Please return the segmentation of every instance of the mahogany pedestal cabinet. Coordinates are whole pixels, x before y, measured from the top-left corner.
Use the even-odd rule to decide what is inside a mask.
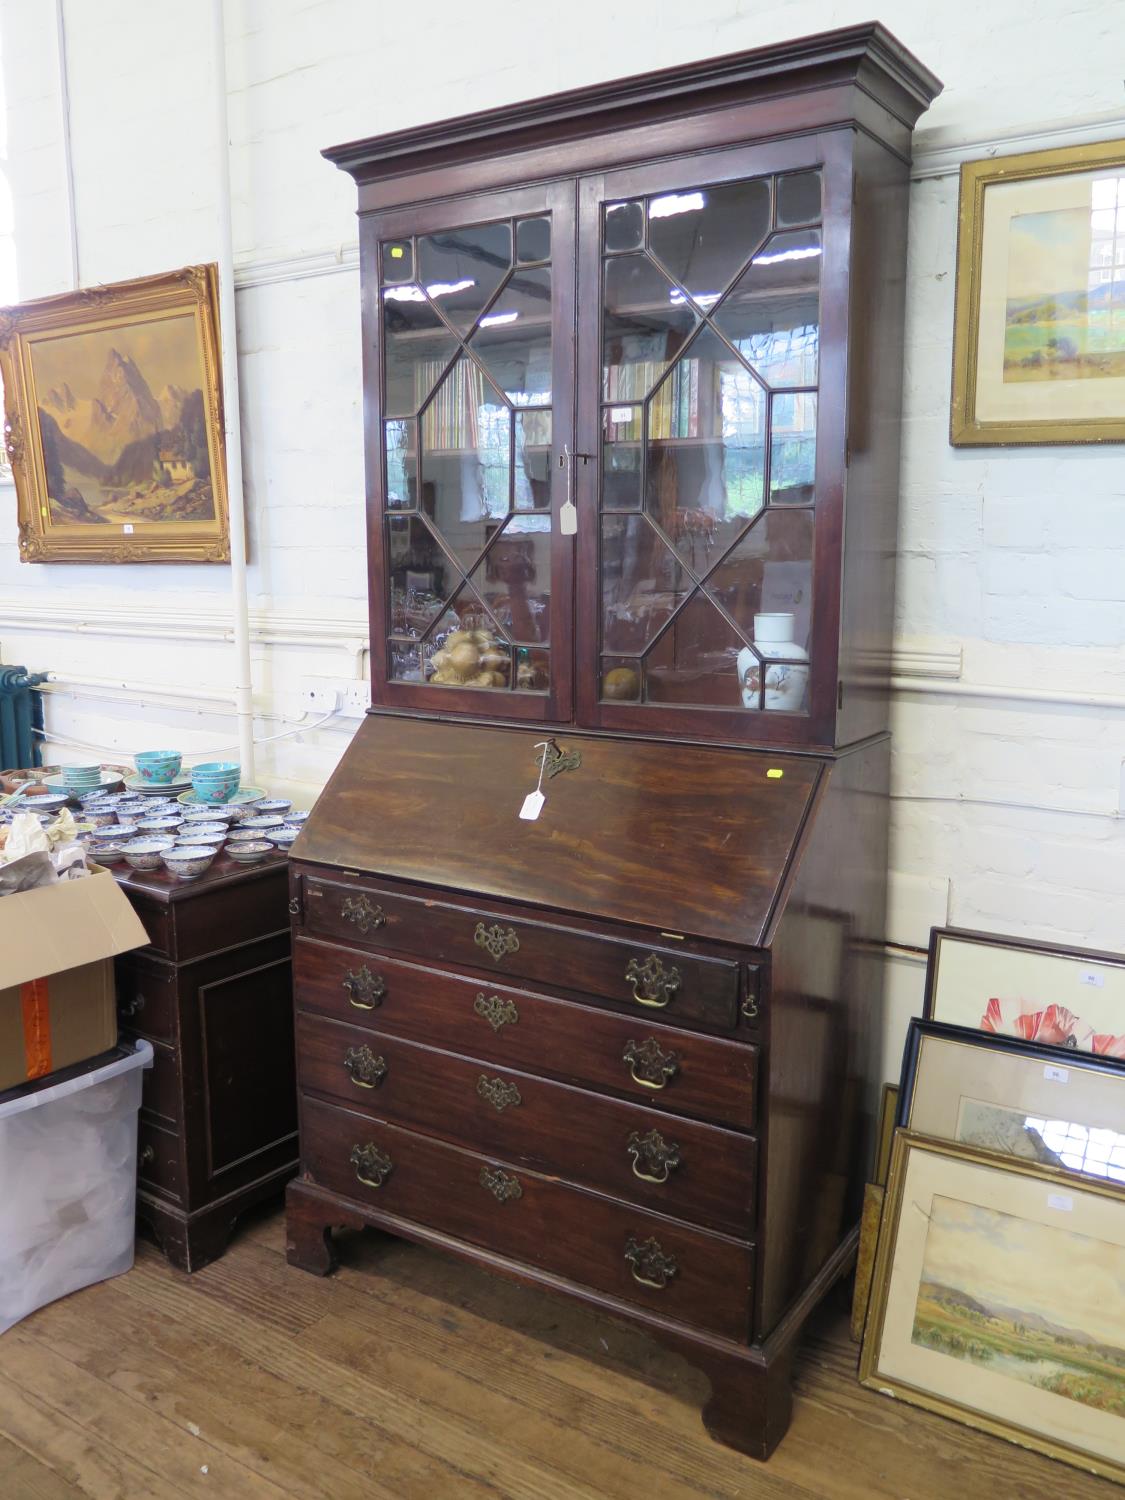
[[[117,959],[118,1019],[123,1038],[142,1036],[154,1045],[154,1066],[144,1076],[138,1152],[138,1217],[150,1226],[169,1261],[183,1270],[195,1271],[223,1254],[236,1219],[251,1206],[282,1190],[297,1166],[297,1121],[286,856],[279,854],[251,868],[220,857],[202,877],[186,883],[165,872],[114,871],[147,930],[149,945]]]
[[[803,1320],[852,1262],[879,1057],[889,747],[887,702],[894,578],[908,169],[912,126],[940,85],[880,26],[865,26],[348,145],[326,153],[360,188],[373,706],[294,846],[291,870],[302,1170],[287,1195],[290,1261],[324,1275],[335,1265],[334,1227],[369,1226],[435,1246],[641,1325],[705,1369],[713,1389],[703,1417],[715,1437],[764,1459],[786,1431],[791,1357]]]

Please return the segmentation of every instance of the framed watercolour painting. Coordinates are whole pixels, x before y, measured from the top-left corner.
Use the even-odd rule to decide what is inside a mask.
[[[950,439],[954,445],[1048,444],[1125,441],[1125,139],[965,163],[961,171],[953,374]]]
[[[917,1133],[1092,1176],[1125,1186],[1125,1061],[914,1019],[911,1023],[905,1047],[898,1124]]]
[[[992,1033],[1125,1059],[1125,956],[953,928],[936,928],[931,931],[924,1009],[927,1018]]]
[[[230,559],[219,357],[217,267],[205,264],[128,282],[86,289],[0,309],[0,363],[5,391],[6,443],[17,489],[20,557],[24,562],[222,562]]]
[[[1125,1481],[1125,1197],[1113,1186],[899,1130],[895,1143],[860,1366],[862,1384],[1109,1478]]]

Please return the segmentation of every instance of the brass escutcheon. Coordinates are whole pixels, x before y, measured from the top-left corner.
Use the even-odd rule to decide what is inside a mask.
[[[674,965],[666,970],[656,953],[650,953],[643,963],[634,958],[629,961],[625,973],[626,981],[632,983],[632,998],[639,1004],[654,1008],[665,1008],[681,985],[680,971]]]
[[[522,1197],[522,1188],[517,1178],[498,1169],[492,1169],[486,1166],[481,1168],[479,1179],[480,1184],[494,1196],[498,1202],[502,1204]]]
[[[348,971],[342,981],[342,986],[348,994],[350,1004],[355,1008],[363,1010],[371,1010],[380,1004],[386,993],[386,983],[382,976],[371,972],[365,963],[359,970]]]
[[[393,1169],[393,1164],[389,1156],[379,1150],[373,1143],[364,1146],[354,1145],[350,1155],[350,1161],[354,1168],[357,1179],[363,1184],[373,1188],[381,1188]]]
[[[679,1059],[675,1052],[663,1052],[655,1038],[649,1037],[642,1044],[630,1039],[623,1052],[623,1061],[629,1064],[632,1079],[643,1087],[655,1090],[663,1089],[679,1070]]]
[[[387,1065],[383,1056],[376,1056],[366,1044],[358,1047],[352,1046],[347,1049],[344,1056],[344,1065],[355,1085],[366,1088],[375,1088],[382,1082],[387,1072]]]
[[[519,1019],[518,1011],[512,999],[502,999],[496,995],[486,996],[482,990],[475,997],[473,1009],[476,1014],[486,1020],[495,1031],[501,1030],[504,1025],[517,1023]]]
[[[516,932],[510,927],[506,929],[497,924],[487,927],[481,922],[476,925],[474,936],[474,944],[486,950],[498,963],[507,955],[519,951],[520,943]]]
[[[341,909],[341,918],[354,924],[359,931],[366,934],[370,930],[378,928],[385,924],[386,918],[381,906],[373,905],[366,896],[348,897],[343,903]]]
[[[499,1078],[490,1079],[482,1073],[478,1078],[476,1091],[480,1097],[490,1103],[498,1112],[502,1112],[510,1106],[518,1106],[523,1102],[517,1086]]]
[[[667,1143],[657,1130],[653,1129],[643,1136],[637,1131],[633,1131],[628,1138],[627,1151],[632,1158],[632,1173],[641,1180],[657,1183],[666,1183],[671,1172],[680,1165],[679,1146],[674,1143]]]
[[[678,1271],[678,1265],[674,1257],[665,1253],[657,1240],[651,1237],[640,1243],[631,1235],[626,1244],[624,1255],[631,1269],[632,1276],[639,1284],[655,1289],[664,1289]]]
[[[548,780],[563,772],[580,768],[582,761],[581,754],[578,750],[563,752],[554,741],[547,741],[542,760],[543,770]]]

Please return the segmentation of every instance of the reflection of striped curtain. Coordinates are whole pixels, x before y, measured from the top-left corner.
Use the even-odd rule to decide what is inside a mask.
[[[469,360],[461,358],[444,381],[426,409],[423,419],[423,443],[428,450],[476,449],[479,439],[479,408],[484,405],[485,394],[483,377],[479,369]],[[440,361],[419,361],[415,368],[416,397],[420,402],[432,388],[444,366]]]

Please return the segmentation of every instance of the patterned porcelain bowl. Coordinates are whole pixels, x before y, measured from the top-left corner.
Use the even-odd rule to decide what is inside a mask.
[[[16,810],[30,811],[40,814],[54,814],[71,800],[67,792],[61,792],[22,797],[16,806]]]
[[[127,809],[120,807],[116,810],[116,817],[120,827],[131,830],[136,830],[141,822],[146,820],[148,815],[145,809]]]
[[[125,857],[124,847],[119,844],[112,844],[108,842],[100,845],[91,845],[89,852],[89,858],[95,863],[101,865],[109,865],[121,862]]]
[[[165,751],[146,751],[137,753],[133,758],[138,773],[143,781],[150,784],[167,784],[175,779],[181,768],[182,756],[179,752]]]
[[[219,822],[228,825],[236,821],[240,815],[237,808],[226,805],[216,805],[204,807],[189,807],[185,810],[184,817],[185,825],[202,824],[209,824]]]
[[[218,850],[215,846],[201,845],[178,845],[162,854],[165,867],[183,881],[198,878],[208,869],[218,854]]]
[[[262,830],[245,826],[242,822],[231,825],[228,834],[228,847],[232,844],[260,840],[264,835]]]
[[[202,800],[220,803],[228,802],[238,789],[241,777],[241,766],[235,762],[209,762],[192,768],[192,788]]]
[[[161,818],[141,820],[136,826],[136,837],[164,837],[175,840],[179,832],[180,822],[168,819]]]
[[[227,823],[219,822],[207,823],[201,822],[185,823],[178,828],[175,836],[178,846],[192,843],[221,847],[227,840],[229,831]]]
[[[117,815],[114,807],[103,807],[97,804],[89,804],[83,806],[81,814],[82,821],[90,824],[94,829],[103,828],[117,828]]]
[[[275,851],[274,845],[263,839],[232,840],[226,847],[225,854],[231,859],[239,863],[247,865],[259,863]]]
[[[255,807],[255,815],[285,815],[289,813],[292,805],[291,801],[286,799],[268,798],[257,803]]]
[[[260,833],[269,829],[281,827],[285,824],[285,818],[279,814],[260,814],[255,810],[253,815],[245,817],[241,821],[241,827],[248,830],[254,830]]]
[[[165,853],[173,847],[173,840],[164,838],[132,839],[121,847],[124,856],[133,869],[144,871],[159,869]]]
[[[301,830],[287,824],[280,827],[268,830],[265,834],[266,839],[279,848],[288,849],[298,836]]]
[[[310,815],[309,810],[291,810],[286,816],[286,824],[290,826],[298,826],[303,825]]]

